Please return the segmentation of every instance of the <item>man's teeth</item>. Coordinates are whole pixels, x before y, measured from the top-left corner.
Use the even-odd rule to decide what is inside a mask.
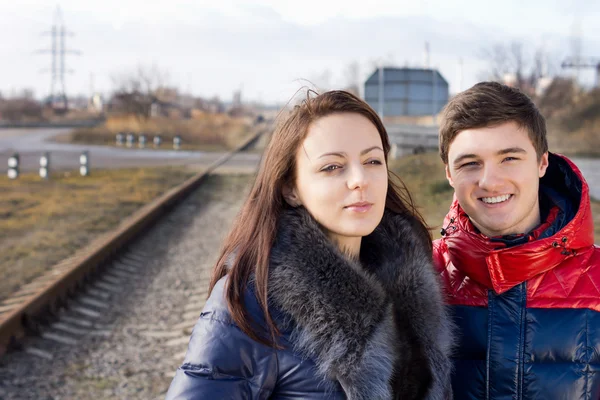
[[[482,198],[482,201],[486,203],[491,204],[503,202],[509,199],[511,195],[509,194],[506,195],[494,197],[486,197]]]

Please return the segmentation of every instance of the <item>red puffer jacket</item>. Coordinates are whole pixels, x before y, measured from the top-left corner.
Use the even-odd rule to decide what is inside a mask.
[[[588,187],[577,167],[565,157],[550,154],[550,166],[539,184],[553,206],[541,226],[529,234],[517,237],[491,239],[478,232],[455,199],[444,222],[444,237],[434,242],[434,255],[459,332],[459,346],[454,357],[453,391],[456,399],[498,400],[503,399],[600,399],[600,249],[594,246],[594,234]]]

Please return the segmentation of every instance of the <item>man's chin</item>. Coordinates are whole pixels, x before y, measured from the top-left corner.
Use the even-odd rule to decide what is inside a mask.
[[[511,224],[506,222],[502,222],[490,221],[488,220],[480,222],[471,218],[473,225],[478,228],[480,232],[489,237],[493,237],[502,236],[510,234],[510,230]]]

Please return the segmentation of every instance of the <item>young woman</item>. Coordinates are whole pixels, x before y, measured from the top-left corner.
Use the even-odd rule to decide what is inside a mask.
[[[386,166],[390,146],[385,128],[377,115],[364,101],[345,91],[332,91],[305,99],[275,131],[265,154],[253,187],[225,243],[210,285],[210,296],[194,330],[185,359],[169,389],[168,399],[451,399],[449,380],[451,336],[449,322],[443,308],[439,285],[432,267],[430,235],[406,191],[397,186]]]

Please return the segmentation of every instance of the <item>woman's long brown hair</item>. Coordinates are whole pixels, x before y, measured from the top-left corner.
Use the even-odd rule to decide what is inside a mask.
[[[346,91],[330,91],[319,95],[309,90],[306,98],[277,126],[265,151],[253,186],[225,241],[211,278],[209,294],[221,278],[228,275],[225,291],[226,300],[233,319],[240,329],[254,340],[272,347],[279,347],[276,342],[279,332],[269,313],[268,304],[268,273],[270,252],[275,239],[278,220],[283,210],[288,206],[281,193],[285,183],[293,182],[295,174],[295,161],[296,152],[308,133],[309,126],[317,119],[335,113],[355,113],[364,116],[375,125],[381,137],[386,163],[390,149],[388,135],[380,118],[368,104],[356,96]],[[422,229],[414,233],[421,235],[431,246],[431,236],[422,217],[415,207],[410,194],[400,179],[388,170],[388,189],[385,207],[396,213],[412,215],[420,222]],[[256,327],[244,307],[244,294],[249,279],[252,274],[257,298],[264,313],[267,334],[257,332]]]

